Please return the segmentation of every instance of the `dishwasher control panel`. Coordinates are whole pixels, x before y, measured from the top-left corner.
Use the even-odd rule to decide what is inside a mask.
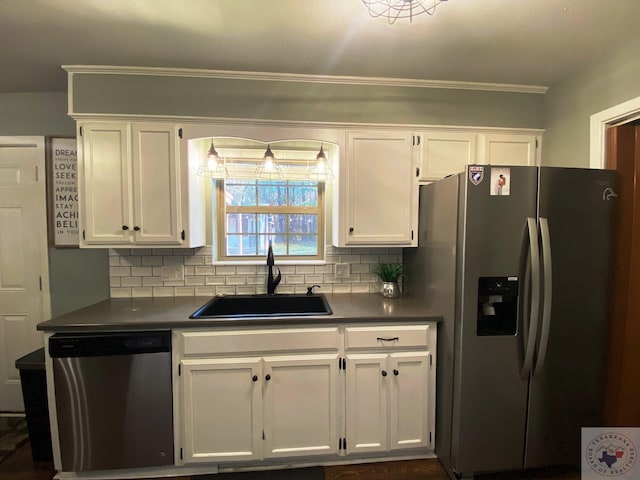
[[[49,338],[49,353],[52,358],[57,358],[91,356],[124,355],[167,352],[171,352],[171,331],[154,331],[150,332],[112,333],[58,333]]]

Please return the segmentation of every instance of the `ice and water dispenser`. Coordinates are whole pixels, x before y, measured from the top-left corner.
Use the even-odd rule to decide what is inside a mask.
[[[518,301],[518,277],[480,277],[478,284],[478,297],[477,336],[515,335],[517,331]]]

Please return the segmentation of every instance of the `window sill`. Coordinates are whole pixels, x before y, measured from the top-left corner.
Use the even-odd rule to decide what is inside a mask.
[[[327,263],[326,259],[304,260],[291,260],[279,258],[275,255],[275,266],[282,265],[326,265]],[[213,258],[212,264],[221,266],[228,265],[266,265],[266,258],[259,260],[228,260],[220,261]]]

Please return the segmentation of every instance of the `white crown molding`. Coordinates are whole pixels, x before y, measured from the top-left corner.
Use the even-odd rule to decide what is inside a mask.
[[[608,128],[636,120],[640,117],[640,96],[591,115],[590,120],[590,168],[607,169],[606,146],[606,132]]]
[[[137,122],[145,121],[150,122],[167,122],[181,125],[196,124],[202,126],[208,125],[267,127],[330,129],[352,130],[363,129],[390,130],[388,131],[410,130],[416,133],[420,133],[424,131],[472,131],[477,134],[490,133],[543,135],[546,129],[541,129],[525,127],[501,127],[461,125],[393,124],[353,122],[320,122],[243,118],[159,115],[129,114],[111,114],[75,113],[69,112],[69,116],[78,121],[89,122],[93,121],[98,122],[128,122],[132,121]]]
[[[452,81],[411,79],[380,77],[369,77],[318,75],[236,71],[174,68],[148,67],[109,66],[73,65],[61,65],[70,75],[77,74],[134,75],[185,77],[244,80],[279,81],[334,84],[426,88],[430,88],[523,93],[544,94],[548,91],[548,86]]]

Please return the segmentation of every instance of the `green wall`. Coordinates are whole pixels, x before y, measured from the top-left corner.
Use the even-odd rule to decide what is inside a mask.
[[[56,316],[102,300],[109,297],[108,251],[105,249],[91,250],[49,248],[50,286],[52,315]],[[67,92],[43,93],[0,94],[0,136],[16,136],[75,135],[75,123],[67,114]]]
[[[592,66],[551,87],[547,95],[432,88],[329,84],[300,82],[153,76],[76,74],[74,78],[74,112],[81,113],[155,115],[322,122],[476,126],[523,128],[544,128],[543,165],[589,166],[589,121],[591,115],[640,95],[640,42],[636,41],[611,52],[607,57],[594,62]],[[53,315],[58,315],[109,297],[108,252],[102,249],[63,249],[49,248],[52,308]],[[67,114],[67,96],[65,92],[0,94],[0,135],[75,135],[75,123]]]
[[[177,77],[153,75],[132,75],[75,73],[73,83],[73,108],[75,113],[162,115],[320,122],[442,125],[526,128],[542,128],[544,116],[544,94],[434,88],[338,84],[289,81]]]
[[[67,114],[67,92],[51,92],[49,93],[24,93],[0,94],[0,135],[6,136],[13,135],[34,135],[38,136],[53,135],[75,135],[75,122]]]
[[[574,74],[570,78],[550,88],[545,99],[545,114],[544,123],[545,133],[543,145],[543,161],[544,165],[589,167],[590,119],[591,115],[640,96],[640,40],[629,41],[618,49],[610,51],[607,56],[596,61],[588,68]]]

